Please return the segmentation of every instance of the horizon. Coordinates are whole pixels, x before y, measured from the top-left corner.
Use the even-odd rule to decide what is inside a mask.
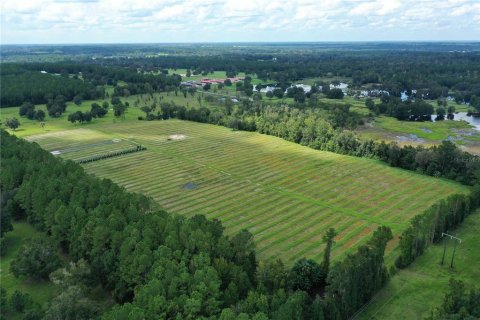
[[[37,43],[0,43],[0,47],[3,46],[69,46],[96,45],[192,45],[213,44],[217,45],[224,44],[232,45],[237,44],[267,45],[270,44],[388,44],[392,43],[397,44],[423,44],[427,43],[432,44],[444,43],[449,44],[455,43],[456,44],[480,44],[480,40],[376,40],[372,41],[368,40],[357,40],[335,41],[289,41],[284,41],[210,41],[206,42],[202,41],[194,42],[145,42],[83,42],[85,43],[77,42]]]

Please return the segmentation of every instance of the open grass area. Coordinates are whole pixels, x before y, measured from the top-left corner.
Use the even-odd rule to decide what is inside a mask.
[[[472,127],[465,121],[449,121],[447,120],[435,122],[418,122],[400,121],[392,117],[381,116],[376,118],[375,123],[375,127],[401,134],[414,134],[421,138],[432,140],[443,140],[456,134],[454,130],[465,129],[469,129]]]
[[[369,305],[354,319],[358,320],[377,319],[424,319],[429,313],[432,307],[439,306],[448,288],[448,283],[450,278],[460,279],[466,282],[468,286],[479,284],[480,274],[479,264],[480,260],[480,211],[466,218],[465,222],[452,233],[462,239],[462,243],[458,245],[455,256],[453,269],[450,268],[450,261],[453,250],[453,241],[449,242],[447,248],[446,261],[443,267],[440,263],[443,253],[443,243],[431,247],[409,267],[398,272],[395,276],[391,278],[387,286],[380,291]]]
[[[464,148],[464,150],[474,153],[478,153],[480,137],[480,132],[476,131],[470,124],[465,121],[453,121],[447,120],[435,122],[416,122],[400,121],[392,117],[382,116],[377,116],[373,122],[358,128],[357,131],[362,137],[376,140],[395,141],[402,145],[408,144],[411,145],[431,145],[440,144],[442,140],[451,140]]]
[[[333,227],[339,232],[333,252],[334,258],[342,257],[366,241],[374,229],[381,224],[390,226],[397,237],[412,217],[443,197],[453,193],[468,192],[467,188],[449,181],[437,179],[390,167],[377,161],[318,151],[273,137],[249,132],[233,131],[228,128],[176,120],[162,121],[129,121],[86,125],[84,130],[70,130],[54,134],[29,136],[29,140],[36,141],[50,151],[84,142],[85,146],[110,139],[126,139],[147,146],[147,151],[104,160],[84,165],[87,171],[100,177],[108,178],[132,191],[144,193],[152,197],[168,211],[189,216],[203,214],[210,218],[220,219],[230,235],[246,228],[254,234],[260,259],[283,258],[288,264],[304,256],[320,261],[323,252],[322,236],[329,227]],[[388,247],[389,259],[393,258],[396,240]],[[91,154],[88,147],[77,152],[85,157]]]
[[[215,71],[206,75],[198,74],[199,75],[194,75],[192,70],[192,73],[190,77],[186,77],[186,75],[187,69],[183,69],[179,68],[180,69],[168,69],[169,74],[177,74],[181,76],[182,76],[182,81],[197,80],[206,79],[204,78],[213,79],[225,79],[227,78],[226,73],[225,71]],[[245,72],[241,72],[236,75],[238,77],[245,77]]]
[[[13,225],[14,230],[5,234],[4,239],[5,245],[2,249],[2,254],[0,264],[0,270],[1,286],[6,289],[9,297],[15,290],[30,294],[34,302],[42,305],[49,301],[59,293],[58,288],[48,281],[41,281],[28,278],[25,277],[17,278],[10,272],[10,265],[19,250],[25,241],[40,234],[29,224],[25,222],[14,222]],[[21,315],[17,314],[9,314],[9,319],[22,319]]]

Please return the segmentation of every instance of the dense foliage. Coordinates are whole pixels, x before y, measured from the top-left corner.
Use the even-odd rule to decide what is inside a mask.
[[[146,72],[158,71],[164,68],[185,68],[193,70],[193,74],[205,74],[217,70],[226,70],[231,76],[241,72],[255,74],[264,81],[274,81],[283,85],[306,78],[317,77],[350,77],[355,88],[367,83],[389,91],[391,95],[399,97],[403,91],[415,97],[434,99],[447,96],[453,90],[458,102],[470,102],[473,95],[480,96],[479,74],[473,70],[480,69],[480,54],[476,52],[463,53],[455,52],[414,51],[376,50],[317,51],[310,48],[295,48],[291,50],[272,50],[268,53],[250,52],[239,52],[223,51],[219,54],[200,54],[170,55],[155,57],[130,59],[122,58],[96,61],[98,63],[116,65],[134,66]]]
[[[0,93],[0,105],[3,107],[17,106],[28,100],[35,104],[47,103],[49,97],[60,95],[65,96],[68,100],[72,100],[74,96],[80,94],[86,99],[94,99],[103,97],[104,91],[102,87],[96,87],[91,84],[78,79],[74,79],[67,76],[44,74],[39,71],[25,71],[21,73],[16,73],[8,74],[5,70],[5,66],[2,65],[2,72],[1,76],[2,84],[2,89]]]
[[[159,75],[145,74],[138,73],[135,68],[104,67],[83,63],[79,64],[71,63],[47,63],[43,64],[34,63],[30,64],[2,64],[1,76],[2,84],[2,89],[0,93],[0,105],[4,107],[17,106],[27,101],[36,104],[47,103],[55,97],[62,96],[68,101],[74,100],[79,103],[82,99],[89,100],[105,97],[105,85],[116,85],[118,81],[125,81],[127,85],[119,94],[123,95],[130,94],[156,92],[170,90],[179,85],[181,78],[177,75],[170,76],[163,74]]]
[[[404,231],[401,236],[399,245],[401,254],[396,261],[396,266],[400,268],[406,267],[419,257],[430,244],[440,241],[442,233],[453,229],[462,223],[466,216],[473,212],[479,203],[480,195],[480,190],[477,184],[470,196],[464,195],[453,195],[443,201],[435,204],[421,214],[417,215],[411,220],[409,228]]]
[[[48,240],[42,237],[40,238],[31,239],[23,245],[11,265],[11,272],[17,277],[22,276],[26,276],[43,279],[48,279],[49,275],[60,266],[60,259],[57,253],[56,247],[51,244]]]
[[[401,98],[385,95],[381,97],[381,102],[377,105],[373,103],[366,103],[367,107],[373,112],[377,114],[383,114],[397,118],[398,120],[419,121],[431,121],[434,110],[432,105],[420,99],[401,101]]]

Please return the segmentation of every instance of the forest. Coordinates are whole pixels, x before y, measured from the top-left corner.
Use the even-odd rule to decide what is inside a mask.
[[[152,58],[101,60],[101,64],[133,66],[146,72],[159,71],[163,68],[186,68],[192,70],[192,74],[208,73],[217,70],[225,70],[232,75],[242,72],[249,74],[255,74],[264,81],[274,81],[280,84],[288,84],[304,78],[323,76],[351,77],[353,87],[365,84],[375,84],[380,89],[388,91],[391,95],[399,97],[403,91],[410,93],[415,90],[414,96],[435,99],[448,96],[449,91],[455,91],[457,100],[469,102],[472,96],[480,96],[480,86],[478,81],[480,64],[480,54],[476,52],[466,54],[438,52],[400,52],[396,51],[384,52],[375,51],[337,52],[327,53],[304,53],[293,55],[289,53],[268,54],[252,53],[225,53],[217,55],[198,56],[194,55],[184,56],[164,56]]]
[[[86,64],[52,63],[43,64],[2,64],[1,76],[2,80],[2,89],[0,93],[0,107],[18,106],[25,102],[36,104],[48,103],[48,101],[59,95],[64,96],[67,102],[75,99],[88,100],[105,97],[105,85],[116,85],[118,81],[124,81],[134,86],[140,92],[147,92],[171,90],[179,85],[181,78],[177,75],[168,75],[162,74],[157,76],[140,74],[134,68],[104,67]]]

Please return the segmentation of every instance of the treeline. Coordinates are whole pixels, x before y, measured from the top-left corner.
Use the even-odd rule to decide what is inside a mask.
[[[401,101],[401,98],[385,95],[381,97],[381,103],[376,104],[370,99],[366,100],[366,105],[370,111],[376,114],[382,114],[394,117],[402,121],[431,121],[434,113],[434,107],[430,104],[420,99]],[[446,110],[443,110],[443,117]]]
[[[111,152],[104,154],[98,154],[87,158],[83,158],[75,161],[77,163],[82,164],[89,163],[101,160],[128,154],[146,150],[146,147],[139,145],[137,145],[137,146],[122,150]]]
[[[125,90],[129,90],[131,94],[157,92],[171,90],[179,85],[181,80],[180,76],[161,74],[156,75],[139,73],[136,68],[120,67],[105,67],[91,64],[81,63],[38,63],[10,64],[2,64],[1,76],[2,86],[0,101],[2,107],[18,106],[26,101],[36,104],[46,103],[54,97],[60,95],[65,97],[68,102],[76,98],[90,100],[104,98],[105,94],[105,85],[117,85],[118,81],[123,81],[127,83]],[[126,95],[123,91],[120,95]]]
[[[326,244],[323,262],[319,264],[311,260],[301,259],[289,270],[280,260],[258,266],[252,234],[245,231],[231,237],[225,236],[221,223],[217,220],[210,221],[201,215],[188,218],[158,210],[150,199],[141,195],[128,193],[108,180],[101,180],[87,174],[78,164],[55,157],[35,144],[16,138],[1,130],[1,147],[2,235],[11,229],[10,219],[26,219],[38,229],[48,234],[50,239],[73,261],[71,265],[49,275],[64,287],[61,294],[53,300],[47,310],[39,308],[29,312],[30,316],[53,318],[64,318],[73,311],[91,316],[102,314],[97,309],[88,307],[93,303],[80,288],[101,285],[110,292],[119,304],[103,315],[102,319],[124,319],[131,318],[154,319],[196,319],[200,318],[223,319],[346,319],[382,287],[388,277],[383,258],[386,244],[393,236],[388,227],[379,227],[368,242],[344,260],[330,265],[330,251],[334,243],[335,230],[331,230],[323,237]],[[32,255],[26,252],[42,252],[42,241],[35,241],[21,252],[15,267],[19,275],[29,275],[28,269],[23,269]],[[2,242],[2,251],[8,250]]]
[[[479,74],[475,70],[480,69],[480,54],[476,52],[463,53],[453,52],[405,51],[384,50],[347,51],[312,52],[307,49],[300,49],[296,51],[275,50],[275,53],[256,53],[252,50],[241,52],[222,52],[218,55],[214,54],[197,55],[193,54],[130,59],[122,58],[96,61],[96,63],[129,66],[133,66],[144,72],[156,72],[165,68],[186,68],[197,73],[207,74],[216,70],[226,70],[230,75],[242,72],[249,74],[255,74],[264,81],[272,80],[281,84],[288,83],[311,77],[347,77],[352,78],[353,86],[357,87],[363,84],[370,83],[376,84],[381,88],[389,91],[391,95],[399,97],[404,90],[410,93],[415,89],[417,96],[432,99],[448,96],[449,91],[455,91],[457,100],[468,103],[473,95],[480,96]]]
[[[361,120],[361,116],[349,111],[349,105],[339,104],[313,103],[307,106],[297,107],[286,106],[280,103],[275,105],[267,105],[259,101],[243,100],[241,104],[233,106],[230,102],[226,101],[223,106],[217,108],[195,107],[188,108],[167,102],[141,108],[146,112],[146,120],[177,118],[187,120],[220,125],[240,130],[252,131],[275,136],[319,150],[329,151],[348,155],[378,159],[394,167],[398,167],[432,176],[447,178],[468,185],[474,185],[477,181],[476,173],[480,167],[479,157],[463,151],[450,141],[443,141],[441,145],[430,147],[416,146],[407,146],[401,147],[395,143],[376,142],[372,140],[362,140],[352,131],[344,129],[354,129]]]
[[[433,205],[421,214],[415,216],[410,222],[410,226],[401,234],[399,244],[400,254],[395,263],[398,268],[403,268],[411,264],[418,256],[422,255],[428,246],[441,240],[443,232],[454,229],[463,222],[464,219],[478,207],[480,198],[480,186],[477,184],[470,195],[453,195]]]
[[[17,74],[1,74],[2,89],[0,92],[0,103],[1,107],[7,107],[18,106],[27,101],[36,104],[40,104],[47,103],[49,99],[59,95],[63,96],[68,100],[72,100],[75,96],[80,95],[85,99],[94,99],[103,98],[104,94],[104,87],[97,87],[90,83],[77,79],[58,75],[44,74],[37,71],[27,71]]]

